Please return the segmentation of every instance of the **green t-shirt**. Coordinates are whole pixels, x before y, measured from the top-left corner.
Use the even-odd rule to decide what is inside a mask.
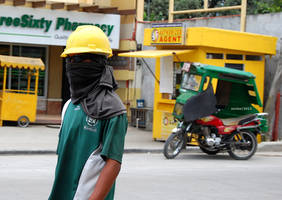
[[[127,128],[127,118],[125,113],[106,120],[99,120],[93,119],[87,116],[80,105],[75,105],[70,103],[65,113],[62,125],[60,132],[57,150],[58,158],[54,182],[52,191],[48,200],[72,200],[76,192],[80,176],[86,162],[93,151],[98,148],[101,143],[102,145],[101,157],[105,158],[109,158],[117,161],[121,163],[124,149],[124,141]],[[114,184],[106,199],[107,200],[113,199],[115,186]]]

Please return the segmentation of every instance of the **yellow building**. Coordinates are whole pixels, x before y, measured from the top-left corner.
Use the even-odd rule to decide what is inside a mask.
[[[132,64],[133,60],[129,58],[122,58],[117,56],[117,53],[136,50],[135,33],[135,21],[137,5],[136,1],[128,0],[54,0],[50,1],[26,0],[2,0],[0,6],[0,55],[19,56],[26,57],[41,58],[46,67],[45,71],[40,71],[39,77],[37,113],[46,114],[60,114],[62,105],[69,97],[69,87],[65,76],[64,61],[60,56],[63,51],[67,39],[70,34],[78,25],[91,24],[98,26],[106,33],[111,43],[114,55],[109,62],[115,70],[115,76],[118,81],[120,88],[117,92],[122,98],[123,102],[127,105],[133,104],[140,95],[140,90],[134,82],[135,72]],[[19,88],[21,83],[16,81],[10,82],[19,76],[19,69],[14,68],[8,72],[7,79],[7,89]],[[0,74],[4,74],[1,70]]]
[[[256,77],[258,91],[263,103],[265,60],[265,55],[275,55],[277,38],[269,36],[247,33],[243,32],[201,27],[195,27],[187,28],[183,27],[181,23],[175,23],[171,24],[153,24],[151,28],[145,29],[144,34],[144,45],[148,46],[152,46],[157,49],[118,54],[121,56],[132,57],[156,58],[155,73],[156,79],[155,84],[153,126],[153,139],[165,140],[170,134],[172,129],[176,125],[171,114],[173,109],[179,86],[181,75],[180,63],[187,62],[197,62],[224,67],[228,67],[246,71],[253,73]],[[172,89],[166,91],[165,87]],[[262,107],[258,109],[262,112]]]

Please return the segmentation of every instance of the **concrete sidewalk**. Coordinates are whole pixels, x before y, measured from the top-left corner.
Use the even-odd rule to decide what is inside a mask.
[[[0,127],[0,154],[20,154],[51,153],[55,153],[58,141],[59,125],[31,125],[26,128],[22,128],[14,126],[6,126]],[[152,140],[152,132],[134,128],[129,126],[128,129],[127,136],[126,134],[125,148],[127,152],[145,152],[152,151],[161,150],[165,142],[157,142]]]
[[[56,152],[56,150],[58,139],[59,125],[52,125],[48,126],[44,125],[31,125],[27,128],[23,128],[12,126],[6,126],[0,127],[0,154],[52,154]],[[152,132],[139,129],[129,126],[125,142],[125,153],[161,153],[165,142],[155,141],[152,138]],[[282,142],[264,142],[258,145],[258,153],[271,153],[277,155],[282,155]],[[189,146],[189,150],[200,152],[200,150],[196,147],[190,148]]]

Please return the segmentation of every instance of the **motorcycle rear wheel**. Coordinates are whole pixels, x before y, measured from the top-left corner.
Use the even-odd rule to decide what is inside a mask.
[[[186,144],[185,143],[184,135],[179,133],[172,133],[168,138],[165,143],[163,151],[164,156],[168,159],[172,159],[176,157],[181,151]]]
[[[252,157],[256,151],[257,147],[257,142],[256,138],[253,133],[246,131],[242,131],[240,132],[236,132],[232,134],[231,133],[230,143],[230,147],[228,151],[229,155],[234,159],[239,160],[246,160]]]

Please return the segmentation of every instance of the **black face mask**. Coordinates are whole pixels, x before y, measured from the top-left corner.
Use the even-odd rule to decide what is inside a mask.
[[[75,63],[73,58],[72,62],[68,61],[66,67],[66,73],[70,84],[71,100],[73,104],[77,104],[81,103],[83,109],[87,115],[95,119],[107,119],[127,112],[122,102],[118,96],[114,91],[117,87],[117,84],[115,80],[113,75],[113,71],[111,66],[106,65],[106,57],[100,55],[99,59],[93,60],[93,62]]]
[[[86,62],[84,63],[67,63],[66,68],[66,72],[70,86],[70,90],[72,102],[75,104],[79,103],[79,101],[87,96],[89,92],[96,88],[99,82],[105,68],[105,65],[101,65],[101,63],[97,62]]]

